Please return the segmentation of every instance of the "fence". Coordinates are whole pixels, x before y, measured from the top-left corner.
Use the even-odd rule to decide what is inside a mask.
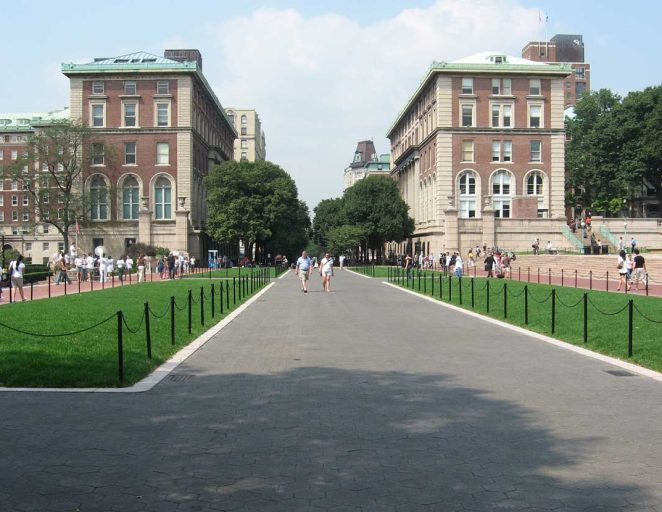
[[[557,289],[553,288],[544,298],[537,298],[529,289],[529,285],[525,284],[522,290],[517,293],[508,288],[508,280],[484,279],[470,276],[458,277],[441,273],[416,270],[408,272],[401,267],[387,267],[387,281],[427,295],[429,286],[429,293],[432,297],[452,303],[454,295],[461,306],[470,305],[471,309],[476,309],[476,297],[484,292],[486,314],[490,314],[491,310],[490,298],[502,296],[501,305],[503,318],[508,319],[509,299],[521,299],[523,307],[523,324],[529,326],[529,300],[540,306],[549,302],[550,306],[550,329],[552,334],[556,334],[557,322],[557,310],[559,306],[569,309],[582,306],[583,334],[583,341],[586,345],[589,341],[589,307],[600,315],[606,317],[616,316],[625,312],[627,316],[627,353],[630,358],[633,354],[635,313],[641,319],[653,324],[662,324],[662,320],[654,320],[629,298],[621,307],[613,311],[606,311],[593,300],[588,292],[584,292],[579,300],[571,304],[566,303],[559,295]],[[480,287],[475,286],[478,280]]]
[[[0,326],[14,332],[28,336],[39,338],[68,338],[100,327],[116,319],[116,329],[118,368],[118,378],[120,383],[124,382],[125,373],[124,356],[124,330],[132,334],[139,334],[144,328],[145,348],[147,358],[152,359],[152,334],[151,323],[152,319],[156,321],[163,320],[169,313],[170,327],[170,342],[173,347],[177,344],[176,333],[176,311],[187,311],[187,324],[188,334],[192,334],[193,307],[199,305],[200,309],[200,324],[205,326],[205,301],[210,302],[211,318],[215,318],[217,313],[222,315],[231,309],[231,295],[233,307],[269,283],[272,278],[270,268],[266,268],[241,276],[236,276],[224,282],[212,283],[208,295],[204,286],[200,287],[199,293],[195,294],[189,288],[184,304],[178,304],[174,295],[170,297],[165,309],[159,312],[155,312],[148,302],[145,302],[143,312],[137,326],[133,328],[127,323],[124,312],[119,310],[104,319],[93,324],[73,331],[58,333],[35,333],[0,322]]]

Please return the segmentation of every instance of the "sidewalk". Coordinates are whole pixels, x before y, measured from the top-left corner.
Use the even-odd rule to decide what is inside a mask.
[[[159,511],[228,510],[263,511],[454,511],[458,510],[655,511],[662,507],[661,384],[642,376],[619,377],[607,372],[617,368],[541,342],[527,335],[452,310],[346,271],[336,271],[333,293],[322,293],[320,279],[314,273],[308,294],[302,294],[292,272],[275,282],[272,288],[149,393],[115,395],[0,393],[0,436],[7,441],[0,452],[0,510]]]

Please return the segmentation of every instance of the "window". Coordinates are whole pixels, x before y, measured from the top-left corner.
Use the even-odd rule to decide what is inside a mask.
[[[124,143],[124,165],[134,165],[137,163],[136,152],[136,143],[133,142],[129,143]]]
[[[63,252],[64,250],[64,242],[58,242],[58,250],[59,252]]]
[[[18,182],[15,180],[11,182],[11,190],[13,191],[17,191],[19,189],[18,186]]]
[[[123,126],[128,127],[133,127],[137,126],[137,104],[132,102],[128,103],[124,102],[123,105],[124,114],[123,112]]]
[[[461,91],[462,94],[473,94],[473,78],[462,78]]]
[[[23,194],[22,201],[22,205],[25,206],[29,206],[29,198],[27,194]]]
[[[527,178],[526,185],[527,195],[543,195],[543,178],[541,174],[537,172],[532,172]]]
[[[541,145],[541,140],[530,140],[530,162],[542,162]]]
[[[246,125],[247,123],[247,117],[245,114],[241,116],[241,123],[242,125]]]
[[[16,150],[11,150],[11,160],[16,161],[18,157],[18,151]]]
[[[0,160],[4,159],[4,151],[2,150],[0,150]]]
[[[476,175],[472,172],[466,172],[460,176],[459,183],[459,211],[458,213],[460,218],[472,218],[476,217]]]
[[[498,141],[493,141],[492,144],[492,161],[495,162],[499,162],[501,157],[501,143]]]
[[[461,104],[461,127],[472,127],[474,124],[473,118],[474,108],[474,104],[468,103],[470,104]]]
[[[0,211],[0,222],[4,222],[5,221],[4,216],[4,211]]]
[[[529,105],[529,128],[540,128],[542,123],[541,124],[542,110],[542,106],[538,105]]]
[[[92,165],[104,165],[104,146],[101,142],[92,144],[91,157],[91,161]]]
[[[50,242],[42,242],[42,251],[48,251],[50,246],[49,243]]]
[[[157,94],[169,94],[169,82],[167,81],[157,81]]]
[[[12,221],[18,221],[18,211],[16,210],[12,210]]]
[[[157,126],[161,127],[165,127],[169,126],[169,103],[157,103],[156,107],[157,117]]]
[[[241,135],[243,136],[247,135],[247,129],[246,127],[242,127],[241,130]]]
[[[492,104],[491,109],[491,117],[492,127],[497,127],[508,128],[512,127],[512,110],[513,108],[511,104]]]
[[[511,178],[511,174],[507,171],[503,171],[499,171],[492,176],[492,194],[494,198],[493,202],[493,206],[495,210],[495,217],[502,218],[510,218],[511,192],[510,186]]]
[[[575,85],[576,89],[575,93],[578,98],[586,91],[586,84],[583,82],[577,82]]]
[[[1,195],[0,193],[0,206],[4,206],[4,195]]]
[[[135,81],[125,81],[124,84],[124,94],[127,95],[135,95],[137,94],[137,90],[136,83]]]
[[[241,161],[246,161],[247,159],[247,152],[241,152]]]
[[[11,202],[12,206],[18,206],[18,196],[16,195],[12,195],[12,197]]]
[[[532,95],[537,96],[541,95],[541,80],[539,79],[530,79],[529,82],[529,95]]]
[[[48,234],[49,232],[49,226],[48,224],[44,224],[43,227],[43,232],[44,234]]]
[[[169,143],[156,143],[156,165],[169,165]]]
[[[24,212],[22,216],[23,223],[24,222],[29,222],[29,214],[28,212]]]
[[[30,242],[26,242],[25,245],[25,250],[29,252],[30,251],[32,250],[32,243]]]
[[[576,79],[585,79],[585,68],[583,67],[578,67],[574,69]]]
[[[93,127],[105,127],[105,104],[100,103],[96,103],[91,105],[91,114],[92,118],[91,123]]]
[[[138,211],[139,201],[138,203],[139,188],[138,183],[135,177],[129,176],[124,180],[122,188],[123,216],[123,220],[138,220]]]
[[[248,148],[248,144],[246,139],[241,139],[241,149],[246,149]]]
[[[503,141],[502,143],[503,157],[503,162],[512,162],[512,141]]]
[[[467,162],[474,162],[474,141],[462,141],[462,161]]]
[[[105,91],[105,86],[103,81],[96,81],[92,82],[92,94],[97,95],[103,95]]]
[[[492,141],[492,162],[512,162],[512,141]]]
[[[501,90],[500,79],[492,79],[492,83],[491,90],[493,95],[499,95],[501,94]]]
[[[90,190],[90,199],[91,207],[90,216],[91,220],[106,220],[108,216],[108,197],[106,183],[102,176],[96,175],[91,179]]]
[[[169,180],[163,176],[157,179],[155,186],[155,215],[157,220],[171,219],[171,185]]]
[[[502,94],[505,95],[511,95],[512,93],[511,79],[505,77],[502,81]]]

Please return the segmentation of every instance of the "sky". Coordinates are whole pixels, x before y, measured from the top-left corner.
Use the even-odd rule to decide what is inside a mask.
[[[110,57],[141,50],[161,55],[165,48],[198,48],[203,54],[203,71],[224,107],[256,108],[264,125],[268,158],[290,173],[311,210],[322,199],[342,195],[343,171],[352,160],[358,140],[373,139],[378,153],[390,152],[386,132],[434,60],[449,61],[490,49],[519,57],[524,44],[560,33],[583,34],[586,60],[591,64],[592,89],[609,88],[621,94],[662,83],[662,59],[658,47],[659,21],[662,17],[662,2],[647,1],[549,0],[380,0],[376,2],[353,0],[189,0],[183,10],[181,2],[166,0],[117,0],[107,3],[73,0],[13,0],[1,8],[3,51],[0,79],[0,112],[34,112],[54,110],[68,105],[68,80],[60,73],[61,62],[89,62],[95,57]]]

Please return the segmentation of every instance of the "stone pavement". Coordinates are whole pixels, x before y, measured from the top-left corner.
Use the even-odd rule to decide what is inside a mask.
[[[322,293],[318,276],[312,279],[312,293],[302,294],[291,272],[152,391],[134,394],[0,393],[0,511],[235,511],[439,511],[476,510],[637,511],[662,512],[662,386],[642,376],[616,377],[605,372],[613,367],[443,307],[345,271],[337,271],[332,294]]]

